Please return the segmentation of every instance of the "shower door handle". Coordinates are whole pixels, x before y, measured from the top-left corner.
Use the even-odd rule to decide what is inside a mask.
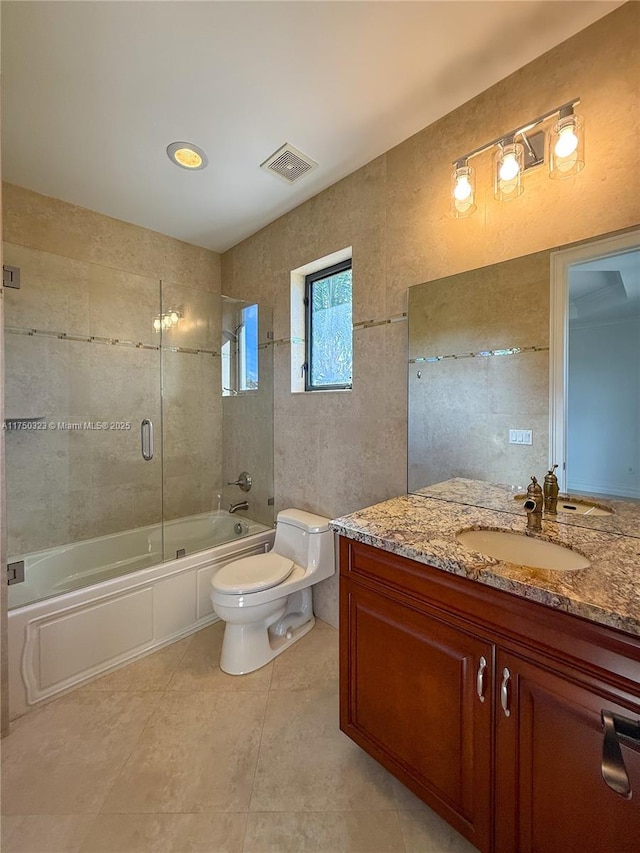
[[[145,461],[149,461],[153,459],[154,453],[154,434],[152,421],[148,419],[143,419],[141,423],[141,450],[142,456]]]

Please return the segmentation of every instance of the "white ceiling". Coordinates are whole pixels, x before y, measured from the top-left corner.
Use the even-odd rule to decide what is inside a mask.
[[[221,252],[434,121],[621,4],[615,2],[239,2],[2,2],[3,147],[2,166],[4,180]],[[287,141],[318,161],[321,167],[291,186],[258,168],[260,163]],[[177,140],[193,141],[209,154],[208,169],[190,173],[171,164],[164,149]]]

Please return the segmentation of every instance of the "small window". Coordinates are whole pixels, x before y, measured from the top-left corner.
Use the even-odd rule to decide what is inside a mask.
[[[222,317],[223,325],[221,351],[222,392],[225,397],[258,390],[258,305],[248,303],[222,296]]]
[[[350,259],[308,275],[305,279],[306,333],[305,391],[330,390],[351,388],[353,355],[352,338],[352,262]]]

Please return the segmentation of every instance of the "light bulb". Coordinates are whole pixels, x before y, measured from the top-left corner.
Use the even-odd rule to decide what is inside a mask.
[[[153,327],[156,332],[160,332],[162,325],[162,323],[160,318],[155,318],[153,322]]]
[[[558,157],[565,158],[574,153],[578,145],[578,138],[574,130],[573,124],[569,124],[559,130],[559,137],[555,145],[555,153]]]
[[[499,176],[502,181],[511,181],[517,176],[520,169],[516,156],[512,153],[506,153],[503,158],[499,170]]]
[[[179,317],[178,313],[174,311],[170,313],[170,320],[173,325],[177,324]]]
[[[467,175],[460,175],[457,179],[456,185],[454,191],[454,196],[456,200],[461,201],[467,200],[472,192],[472,188]]]

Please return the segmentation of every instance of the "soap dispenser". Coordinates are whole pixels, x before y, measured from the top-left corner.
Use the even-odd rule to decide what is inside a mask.
[[[557,503],[559,491],[558,481],[554,472],[558,465],[554,464],[544,478],[544,508],[546,513],[551,514],[557,514]]]

